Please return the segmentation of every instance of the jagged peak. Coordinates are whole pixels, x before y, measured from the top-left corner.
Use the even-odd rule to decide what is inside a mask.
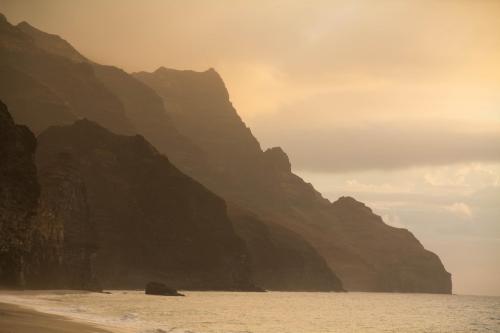
[[[76,62],[84,62],[89,61],[85,57],[78,52],[71,44],[57,34],[48,33],[37,28],[25,21],[23,21],[16,25],[17,28],[25,34],[31,37],[34,41],[36,45],[47,52],[61,56],[72,60]]]
[[[61,41],[67,42],[62,38],[59,35],[55,34],[48,33],[37,28],[32,25],[26,21],[22,21],[15,26],[26,33],[31,32],[35,33],[49,37],[55,38]]]
[[[222,81],[222,79],[219,73],[212,67],[204,71],[200,71],[189,69],[179,69],[171,68],[163,66],[161,66],[151,73],[154,74],[169,74],[176,73],[181,74],[204,75],[210,75],[214,76],[218,78]],[[149,73],[147,72],[139,72],[142,73]]]
[[[157,155],[161,154],[140,134],[132,135],[123,135],[114,133],[97,123],[86,118],[77,119],[73,124],[68,125],[52,126],[40,134],[40,136],[44,136],[48,133],[55,132],[65,133],[70,132],[75,135],[81,137],[86,142],[97,141],[101,143],[117,141],[118,142],[132,142],[141,150],[147,152],[152,155]]]
[[[358,209],[367,210],[371,213],[372,212],[370,208],[368,207],[363,203],[350,196],[341,196],[341,197],[336,200],[336,201],[332,203],[332,206],[342,208],[342,207],[346,207]]]
[[[0,28],[5,29],[8,31],[14,28],[15,29],[14,25],[13,25],[9,22],[7,18],[4,14],[0,12]]]
[[[0,100],[0,122],[4,122],[9,124],[9,126],[12,126],[14,123],[13,119],[11,115],[8,110],[7,106]]]
[[[40,134],[40,136],[43,136],[45,132],[57,131],[62,130],[60,131],[70,130],[74,132],[80,130],[89,131],[93,131],[92,139],[99,135],[106,133],[113,134],[97,123],[93,121],[86,118],[78,118],[74,123],[66,125],[55,125],[48,127],[45,131]]]
[[[132,74],[146,81],[150,79],[159,80],[164,80],[166,84],[173,85],[172,90],[177,92],[183,94],[189,91],[200,96],[211,99],[217,99],[220,101],[229,101],[229,94],[222,78],[214,68],[210,68],[204,71],[200,71],[180,69],[173,69],[162,66],[151,72],[143,71]]]
[[[289,160],[289,158],[285,151],[280,147],[273,147],[264,151],[264,155],[269,162],[279,170],[291,172],[291,164]]]
[[[19,23],[18,22],[17,27],[22,28],[27,28],[39,31],[41,31],[30,24],[26,21],[23,21]]]

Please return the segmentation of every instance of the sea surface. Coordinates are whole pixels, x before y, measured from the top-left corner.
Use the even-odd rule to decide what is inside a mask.
[[[416,294],[358,293],[300,293],[278,292],[256,293],[224,292],[186,292],[186,297],[171,297],[149,296],[137,291],[114,291],[110,294],[45,291],[41,292],[0,292],[0,301],[31,307],[43,312],[64,315],[74,319],[94,323],[117,332],[160,333],[168,332],[177,333],[293,333],[356,332],[500,332],[500,297]]]

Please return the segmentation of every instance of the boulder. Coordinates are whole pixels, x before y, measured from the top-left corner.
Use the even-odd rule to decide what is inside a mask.
[[[148,282],[145,289],[145,294],[150,295],[172,296],[184,296],[183,294],[179,293],[174,289],[168,287],[164,284],[160,282]]]

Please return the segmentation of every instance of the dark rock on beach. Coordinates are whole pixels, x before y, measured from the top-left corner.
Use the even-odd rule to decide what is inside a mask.
[[[145,288],[145,294],[150,295],[171,296],[186,296],[173,289],[168,287],[164,284],[160,282],[148,282]]]

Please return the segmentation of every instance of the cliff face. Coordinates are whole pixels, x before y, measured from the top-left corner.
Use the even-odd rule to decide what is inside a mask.
[[[109,288],[142,288],[148,280],[161,280],[177,288],[200,289],[252,289],[247,255],[243,243],[235,234],[226,214],[224,201],[187,176],[182,173],[140,136],[131,137],[115,135],[94,123],[83,119],[72,126],[50,128],[39,136],[40,145],[37,155],[37,164],[42,168],[57,155],[71,156],[78,168],[86,188],[91,222],[96,228],[99,249],[95,259],[96,272],[103,286]]]
[[[31,254],[29,263],[30,271],[30,287],[40,289],[79,289],[90,290],[99,289],[92,262],[97,250],[97,245],[95,239],[96,233],[90,219],[86,190],[79,168],[78,161],[74,160],[70,154],[62,153],[51,157],[51,159],[38,165],[38,177],[42,191],[34,230],[32,236]]]
[[[68,124],[77,118],[86,117],[118,133],[140,133],[182,170],[224,198],[259,215],[270,229],[272,221],[302,237],[325,259],[329,267],[337,273],[347,290],[387,291],[451,292],[451,279],[437,256],[425,250],[409,232],[387,226],[373,213],[357,214],[358,205],[347,205],[344,200],[333,204],[324,198],[313,187],[291,172],[291,166],[285,152],[278,147],[263,151],[230,102],[228,93],[220,76],[213,69],[205,72],[181,71],[161,68],[153,73],[135,73],[134,77],[116,68],[92,63],[82,56],[68,43],[57,36],[44,33],[24,23],[13,28],[3,17],[0,21],[0,55],[4,60],[0,66],[0,71],[9,75],[0,75],[0,96],[13,104],[13,116],[38,131],[52,124]],[[19,95],[19,88],[12,88],[10,81],[32,87]],[[300,253],[303,246],[296,244],[294,249]],[[279,237],[279,233],[270,232],[271,238]],[[87,180],[80,170],[87,188]]]
[[[119,68],[97,64],[84,57],[70,44],[59,36],[41,31],[25,21],[14,27],[6,25],[26,39],[29,48],[52,58],[54,62],[62,61],[66,67],[81,67],[86,69],[88,77],[77,76],[68,80],[67,84],[75,87],[83,81],[90,81],[94,91],[88,91],[87,100],[93,98],[101,108],[100,113],[79,109],[80,99],[75,97],[85,97],[86,92],[81,96],[69,96],[76,99],[71,99],[54,84],[51,79],[42,74],[32,73],[33,68],[14,62],[24,73],[3,65],[4,75],[8,74],[12,78],[0,80],[0,97],[4,98],[15,112],[15,117],[19,122],[28,124],[37,134],[51,125],[60,125],[71,124],[78,118],[84,117],[96,121],[117,133],[125,134],[140,133],[162,153],[166,154],[176,165],[189,172],[205,176],[207,172],[207,163],[203,151],[178,132],[171,119],[165,111],[162,99],[151,88]],[[56,76],[63,66],[58,64],[55,69]],[[106,105],[98,100],[106,96]],[[63,97],[57,100],[55,92]],[[20,82],[14,87],[11,82]]]
[[[126,116],[134,126],[137,132],[142,135],[162,153],[166,154],[174,164],[187,172],[206,175],[207,173],[207,163],[204,152],[184,136],[180,134],[165,110],[162,99],[148,86],[122,70],[115,67],[99,65],[94,63],[93,66],[97,78],[122,102]]]
[[[242,121],[229,101],[229,96],[224,84],[219,75],[212,69],[202,73],[191,71],[180,71],[164,68],[160,68],[152,74],[144,72],[134,73],[135,77],[152,87],[163,100],[168,114],[179,131],[199,147],[206,157],[209,167],[192,175],[201,180],[212,188],[224,187],[229,192],[233,188],[224,184],[237,182],[239,187],[248,186],[247,181],[255,181],[256,177],[246,176],[253,173],[255,165],[259,161],[260,147],[258,142],[251,134],[250,129],[244,126]],[[207,170],[212,171],[211,175],[207,176]],[[241,151],[240,147],[245,147],[246,151]]]
[[[230,205],[228,212],[237,233],[246,243],[250,256],[254,280],[257,285],[268,290],[293,291],[343,291],[342,283],[330,269],[323,258],[318,254],[314,248],[305,241],[297,234],[288,229],[268,221],[264,221],[255,214],[235,205]]]
[[[386,291],[411,292],[452,293],[451,276],[445,269],[437,255],[424,249],[420,242],[406,229],[392,227],[385,224],[381,218],[373,213],[370,208],[350,197],[342,197],[330,205],[330,212],[332,216],[331,231],[332,243],[341,245],[342,250],[361,259],[362,264],[353,265],[353,263],[339,258],[337,265],[338,272],[348,284],[348,288],[352,290],[363,290],[367,284],[374,290]]]
[[[24,126],[15,125],[5,105],[0,101],[0,286],[8,287],[25,286],[26,259],[29,252],[30,241],[29,236],[32,229],[36,213],[39,191],[34,160],[34,154],[36,146],[36,140],[31,132]]]
[[[96,80],[102,85],[101,90],[110,92],[121,104],[118,108],[122,109],[128,123],[127,128],[122,128],[116,133],[132,133],[128,130],[133,128],[132,132],[141,134],[161,152],[166,154],[178,165],[184,168],[192,168],[205,163],[203,152],[177,131],[171,120],[165,111],[162,99],[148,86],[117,67],[101,65],[93,62],[84,57],[70,44],[59,36],[47,33],[35,28],[25,21],[15,27],[31,39],[34,46],[48,54],[69,60],[75,64],[83,63],[90,66]],[[80,114],[84,117],[98,121],[110,129],[109,124],[104,123],[99,119],[93,118],[88,114]],[[57,122],[48,125],[68,124],[73,122]],[[51,115],[48,119],[60,119],[56,116]],[[25,117],[28,122],[34,117]],[[47,114],[47,110],[42,110],[41,114]],[[42,130],[48,127],[44,126]]]
[[[274,148],[264,152],[250,130],[243,122],[230,102],[227,90],[220,76],[212,69],[202,72],[186,71],[160,68],[153,73],[141,72],[133,75],[150,86],[163,98],[168,113],[174,122],[178,130],[204,151],[213,173],[211,177],[193,175],[219,194],[240,205],[259,212],[267,207],[275,212],[277,206],[286,208],[293,204],[309,204],[315,200],[308,200],[311,196],[321,201],[321,195],[311,187],[304,184],[302,180],[291,173],[291,166],[285,153],[279,148]]]
[[[7,287],[93,289],[97,288],[90,261],[95,248],[92,244],[92,229],[89,223],[85,189],[71,162],[63,157],[58,161],[37,169],[35,165],[35,154],[36,140],[32,133],[24,126],[15,125],[5,105],[0,102],[0,285]]]
[[[361,202],[355,205],[347,204],[344,199],[332,204],[311,186],[293,173],[286,154],[279,148],[273,148],[263,152],[249,130],[237,115],[229,100],[227,91],[220,77],[212,70],[204,72],[180,71],[161,68],[152,73],[135,73],[136,77],[152,87],[164,100],[167,110],[181,133],[200,146],[216,167],[215,177],[204,184],[229,200],[249,209],[266,219],[274,221],[306,238],[325,259],[332,270],[336,272],[347,290],[377,291],[426,292],[451,293],[451,278],[436,255],[424,249],[415,237],[405,230],[389,227],[366,207],[360,210]]]

